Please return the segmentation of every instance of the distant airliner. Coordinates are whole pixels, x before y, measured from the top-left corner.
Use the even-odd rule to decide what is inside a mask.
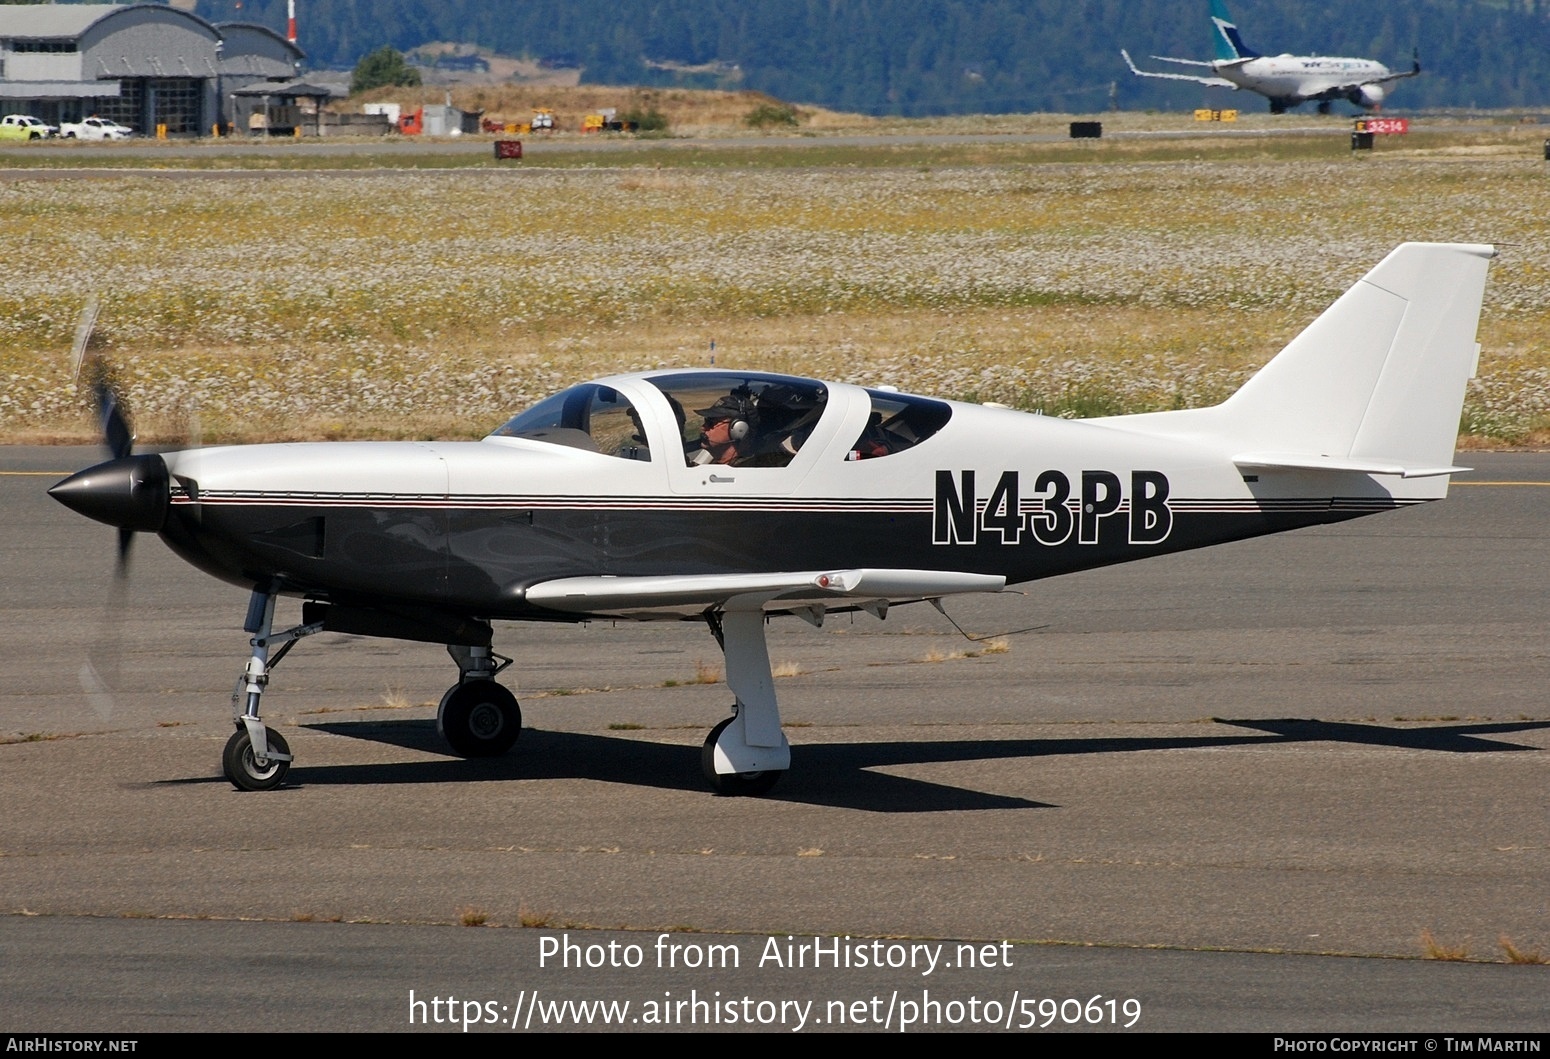
[[[1279,114],[1308,100],[1317,101],[1319,113],[1329,113],[1331,102],[1343,99],[1365,109],[1379,109],[1390,83],[1420,74],[1420,63],[1414,60],[1410,71],[1394,72],[1381,63],[1368,59],[1289,55],[1265,56],[1247,47],[1220,0],[1211,0],[1211,18],[1216,57],[1212,62],[1153,56],[1158,61],[1209,68],[1215,76],[1202,76],[1144,71],[1137,68],[1125,50],[1120,51],[1131,71],[1137,76],[1189,81],[1211,86],[1250,90],[1269,98],[1271,113]]]

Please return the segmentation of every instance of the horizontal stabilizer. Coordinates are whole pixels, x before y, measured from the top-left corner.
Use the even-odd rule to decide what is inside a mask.
[[[1156,55],[1149,56],[1154,60],[1183,65],[1212,68],[1214,64],[1207,61],[1186,59]]]
[[[1223,87],[1235,89],[1240,86],[1222,77],[1206,77],[1186,74],[1145,71],[1137,68],[1126,50],[1121,49],[1121,54],[1130,70],[1135,76],[1185,81],[1216,87]],[[1188,60],[1167,59],[1154,56],[1154,59],[1191,65],[1198,65],[1194,61]],[[1210,63],[1198,63],[1209,68]]]
[[[1415,478],[1433,477],[1469,471],[1473,468],[1454,466],[1428,467],[1407,466],[1397,461],[1368,458],[1332,457],[1277,453],[1250,453],[1237,455],[1232,458],[1235,465],[1246,470],[1280,469],[1336,471]]]

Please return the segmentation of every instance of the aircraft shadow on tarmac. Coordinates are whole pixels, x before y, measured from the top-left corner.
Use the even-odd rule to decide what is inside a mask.
[[[1393,728],[1380,725],[1320,721],[1316,719],[1278,719],[1238,720],[1212,718],[1217,723],[1260,730],[1279,736],[1286,741],[1306,742],[1315,741],[1345,742],[1380,746],[1459,753],[1531,751],[1538,747],[1482,738],[1483,736],[1550,728],[1550,722],[1540,721],[1443,725],[1420,728]]]
[[[880,767],[1056,756],[1329,741],[1457,753],[1498,753],[1539,749],[1485,736],[1549,728],[1550,721],[1441,725],[1413,728],[1300,719],[1217,719],[1217,723],[1258,730],[1265,735],[1135,738],[980,740],[805,744],[797,748],[800,763],[767,798],[790,802],[887,813],[1054,808],[1054,804],[978,791],[873,771]],[[498,758],[300,767],[291,772],[287,787],[509,780],[586,779],[671,790],[703,790],[698,747],[658,743],[632,738],[526,729],[514,752]],[[431,720],[314,723],[309,729],[441,755],[446,752]]]

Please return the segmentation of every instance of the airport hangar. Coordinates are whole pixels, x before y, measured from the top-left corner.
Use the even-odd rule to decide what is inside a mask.
[[[54,125],[92,115],[109,118],[147,135],[163,126],[168,136],[207,135],[215,125],[245,128],[250,109],[268,104],[262,95],[232,93],[270,83],[281,96],[297,76],[305,55],[298,46],[263,26],[246,23],[210,23],[192,13],[161,4],[44,4],[3,6],[0,18],[0,113],[28,113]]]

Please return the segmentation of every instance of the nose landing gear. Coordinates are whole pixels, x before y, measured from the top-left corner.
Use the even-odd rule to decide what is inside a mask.
[[[282,783],[293,759],[286,741],[276,732],[269,731],[260,717],[260,701],[271,670],[299,639],[322,630],[322,622],[298,626],[277,634],[272,630],[276,593],[255,589],[251,595],[244,629],[252,634],[252,654],[234,691],[232,704],[236,730],[225,746],[222,757],[223,773],[239,791],[271,790]],[[280,649],[270,658],[270,646],[280,644]]]

